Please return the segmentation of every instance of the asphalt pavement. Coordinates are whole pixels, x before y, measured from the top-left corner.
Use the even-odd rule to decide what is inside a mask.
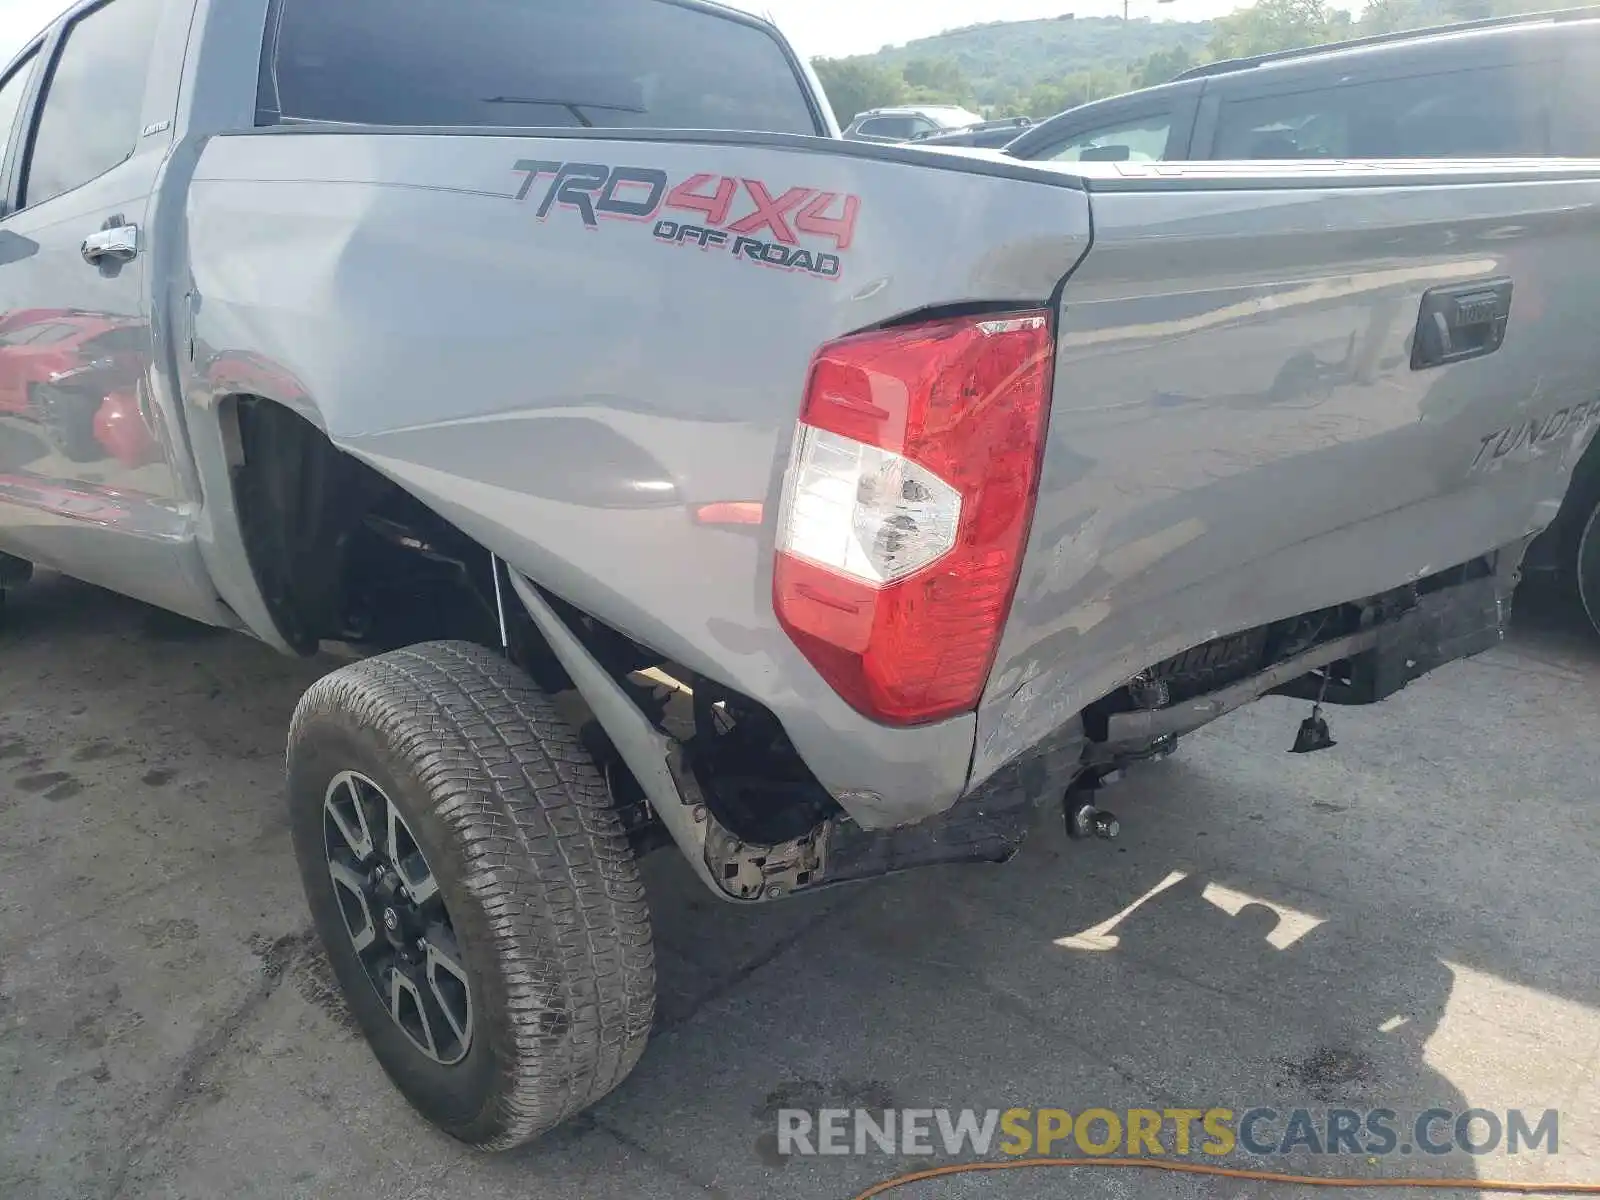
[[[1118,843],[1069,844],[1050,818],[1012,865],[933,870],[753,910],[733,909],[708,896],[670,852],[646,860],[661,977],[658,1031],[636,1075],[596,1110],[530,1148],[493,1158],[459,1147],[410,1113],[354,1033],[309,930],[280,797],[283,732],[301,689],[337,662],[287,660],[241,637],[205,630],[69,580],[47,579],[15,595],[0,640],[0,1197],[662,1198],[848,1197],[914,1164],[872,1156],[778,1159],[773,1137],[778,1109],[834,1107],[1290,1108],[1560,1110],[1559,1154],[1325,1157],[1242,1164],[1336,1174],[1600,1181],[1600,904],[1593,865],[1600,846],[1600,644],[1558,600],[1524,606],[1511,642],[1476,660],[1449,666],[1380,707],[1330,711],[1336,748],[1306,757],[1285,754],[1307,705],[1269,699],[1185,741],[1173,759],[1135,771],[1105,798],[1123,822]],[[1243,1181],[1054,1169],[917,1183],[895,1197],[1251,1197],[1335,1194]]]

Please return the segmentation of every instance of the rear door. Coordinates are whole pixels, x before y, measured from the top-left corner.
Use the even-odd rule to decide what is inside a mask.
[[[190,507],[170,435],[152,400],[153,343],[146,271],[150,247],[147,209],[170,142],[178,71],[152,69],[159,36],[181,36],[189,17],[185,0],[104,0],[77,8],[41,45],[32,64],[39,74],[18,109],[0,220],[0,543],[10,552],[180,611],[205,612],[194,600],[194,573],[175,566],[188,538]]]

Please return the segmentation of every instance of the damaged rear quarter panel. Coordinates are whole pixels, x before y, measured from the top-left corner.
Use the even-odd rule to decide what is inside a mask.
[[[777,626],[771,604],[772,519],[811,355],[827,340],[929,306],[979,302],[1043,303],[1087,246],[1087,198],[1067,177],[1017,166],[982,175],[926,152],[926,166],[814,138],[671,140],[296,130],[214,138],[197,167],[187,214],[199,344],[204,355],[252,354],[304,388],[300,403],[337,444],[401,484],[541,585],[674,660],[761,700],[778,714],[807,762],[830,790],[873,793],[851,802],[864,824],[895,824],[949,806],[963,789],[972,757],[974,717],[898,732],[874,725],[848,707],[818,677]],[[760,501],[769,517],[762,526],[720,527],[696,521],[703,504]],[[658,173],[711,207],[643,213]],[[741,235],[783,247],[758,256],[736,246]],[[858,198],[846,245],[841,243],[844,197]],[[715,211],[723,179],[733,182],[729,210]],[[618,165],[633,173],[608,192],[603,182]],[[701,230],[685,237],[658,224],[666,219]]]

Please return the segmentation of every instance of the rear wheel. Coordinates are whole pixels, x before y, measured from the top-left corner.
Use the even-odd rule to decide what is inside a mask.
[[[1580,597],[1596,631],[1600,633],[1600,501],[1597,501],[1587,520],[1578,548],[1576,568],[1576,575]]]
[[[430,643],[367,660],[327,676],[307,691],[289,735],[288,792],[296,853],[313,918],[353,1014],[390,1079],[422,1114],[458,1139],[489,1149],[505,1149],[529,1140],[599,1100],[626,1077],[642,1053],[653,1019],[654,969],[648,914],[635,862],[606,789],[577,739],[531,680],[497,654],[467,643]]]

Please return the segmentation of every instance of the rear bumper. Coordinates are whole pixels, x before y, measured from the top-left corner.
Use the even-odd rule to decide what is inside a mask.
[[[1157,710],[1113,714],[1108,720],[1108,740],[1093,747],[1090,761],[1109,761],[1121,754],[1141,752],[1156,740],[1188,733],[1267,694],[1283,694],[1335,704],[1370,704],[1386,699],[1413,681],[1447,663],[1484,652],[1505,640],[1521,547],[1498,553],[1494,573],[1448,586],[1419,597],[1414,608],[1389,622],[1330,640],[1213,693]],[[1332,677],[1325,687],[1320,673],[1326,667]]]
[[[992,809],[1008,812],[1017,800],[1036,803],[1060,797],[1083,771],[1111,769],[1152,756],[1162,746],[1266,695],[1282,695],[1344,706],[1381,702],[1442,665],[1482,653],[1503,642],[1508,629],[1521,562],[1531,539],[1526,539],[1425,582],[1405,610],[1363,628],[1340,634],[1205,693],[1154,709],[1114,712],[1104,719],[1103,736],[1084,738],[1082,721],[1074,720],[1060,737],[1000,770],[972,794]],[[1063,754],[1063,746],[1074,739],[1082,754]]]
[[[1489,649],[1505,636],[1525,541],[1407,588],[1336,609],[1345,621],[1321,640],[1209,691],[1146,710],[1101,712],[1090,726],[1099,736],[1086,738],[1083,713],[954,802],[929,811],[927,819],[887,828],[867,822],[841,797],[843,811],[789,842],[773,845],[747,844],[721,825],[678,747],[652,725],[525,578],[514,574],[512,584],[666,827],[701,879],[717,895],[736,902],[760,902],[800,891],[942,863],[1006,861],[1021,847],[1040,803],[1058,799],[1079,776],[1150,756],[1172,740],[1266,694],[1317,696],[1331,703],[1374,703],[1441,665]],[[1264,662],[1273,656],[1271,636],[1260,643]]]

